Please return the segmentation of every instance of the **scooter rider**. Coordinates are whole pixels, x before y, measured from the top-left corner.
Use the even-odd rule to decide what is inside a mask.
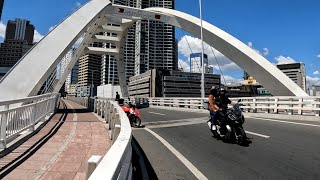
[[[216,119],[216,114],[219,109],[220,108],[216,105],[215,100],[218,96],[218,91],[213,85],[211,89],[210,88],[210,93],[208,101],[209,101],[209,106],[210,116],[210,120],[207,122],[210,122],[210,124],[208,124],[211,129],[213,127],[211,126],[215,123]]]
[[[227,114],[228,104],[234,104],[226,95],[226,89],[222,87],[219,92],[218,95],[218,96],[215,100],[216,105],[219,107],[219,110],[217,114],[217,119],[219,119],[220,120],[221,130],[220,129],[221,134],[225,134],[227,131],[226,124],[227,118]]]

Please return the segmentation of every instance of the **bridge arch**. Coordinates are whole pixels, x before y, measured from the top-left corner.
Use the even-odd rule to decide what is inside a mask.
[[[85,33],[84,39],[72,58],[54,91],[59,90],[77,60],[82,53],[92,52],[100,54],[106,54],[115,55],[117,60],[119,81],[122,89],[123,95],[127,96],[123,58],[123,48],[126,34],[133,23],[138,20],[146,19],[164,22],[182,29],[200,38],[200,19],[185,13],[170,9],[160,8],[137,9],[118,5],[112,5],[110,1],[102,0],[92,0],[68,17],[62,22],[29,51],[0,82],[0,100],[12,99],[35,95],[67,51],[82,34]],[[262,56],[240,41],[222,30],[207,22],[203,22],[203,31],[204,41],[219,51],[251,75],[274,95],[281,96],[308,96],[303,90],[271,63]],[[111,42],[117,47],[114,49],[103,49],[88,47],[91,42]],[[94,35],[97,32],[115,32],[117,37],[106,38]],[[121,25],[112,27],[112,23]]]

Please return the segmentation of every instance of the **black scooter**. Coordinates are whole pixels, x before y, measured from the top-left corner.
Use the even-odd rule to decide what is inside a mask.
[[[224,141],[230,142],[234,142],[238,144],[242,144],[246,143],[247,137],[242,125],[244,124],[245,120],[245,119],[240,108],[239,100],[237,104],[235,104],[232,108],[228,108],[227,110],[226,117],[221,117],[223,118],[227,118],[226,123],[227,133],[226,131],[225,135],[221,134],[221,129],[220,120],[213,121],[211,118],[208,122],[208,124],[210,130],[216,138],[226,140]]]

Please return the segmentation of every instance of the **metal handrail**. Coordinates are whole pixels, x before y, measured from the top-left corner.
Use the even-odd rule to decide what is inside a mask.
[[[57,107],[57,103],[61,94],[55,93],[51,93],[53,94],[48,94],[37,96],[30,97],[7,101],[0,102],[1,111],[0,112],[1,125],[0,126],[0,149],[5,149],[8,142],[18,137],[20,133],[26,130],[35,131],[35,126],[39,121],[44,121],[46,116],[48,116],[52,114],[56,111]]]

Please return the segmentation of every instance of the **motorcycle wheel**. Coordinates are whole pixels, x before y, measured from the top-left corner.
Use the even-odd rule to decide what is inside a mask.
[[[238,144],[244,144],[246,142],[246,138],[247,138],[246,134],[243,128],[244,127],[239,127],[239,132],[241,136],[241,137],[238,138],[237,141]]]
[[[211,130],[213,129],[209,130],[212,132],[213,136],[213,137],[218,138],[220,137],[217,132],[216,130]]]
[[[133,117],[132,125],[135,127],[139,127],[141,124],[141,119],[139,117],[135,117],[134,119]]]

